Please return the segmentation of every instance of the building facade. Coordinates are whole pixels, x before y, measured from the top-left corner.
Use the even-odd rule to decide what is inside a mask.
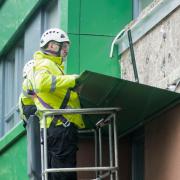
[[[33,53],[39,49],[39,41],[42,33],[47,29],[53,27],[57,27],[61,28],[67,32],[71,41],[71,48],[65,68],[66,72],[70,74],[76,73],[81,74],[84,70],[88,70],[132,81],[134,81],[134,77],[127,37],[126,33],[116,40],[112,60],[109,56],[111,45],[116,35],[120,31],[125,28],[131,29],[138,74],[140,83],[165,89],[179,77],[178,59],[179,55],[178,52],[180,45],[178,37],[179,33],[179,0],[174,0],[170,1],[166,0],[97,0],[54,0],[50,1],[46,0],[34,0],[30,1],[0,0],[0,23],[1,27],[0,32],[0,135],[0,179],[9,180],[24,180],[28,179],[27,170],[26,133],[19,118],[18,105],[18,97],[21,91],[22,75],[22,68],[27,61],[33,58]],[[179,150],[180,144],[178,143],[179,137],[179,106],[176,107],[164,113],[138,128],[119,137],[119,178],[125,180],[174,180],[180,178],[178,168],[180,163]],[[78,153],[78,165],[83,166],[87,163],[92,164],[92,157],[95,155],[92,153],[93,145],[92,138],[87,137],[80,139],[80,149]],[[78,174],[80,180],[93,178],[93,174],[83,173]],[[83,160],[88,150],[87,162]],[[106,140],[104,143],[104,149],[106,149]]]

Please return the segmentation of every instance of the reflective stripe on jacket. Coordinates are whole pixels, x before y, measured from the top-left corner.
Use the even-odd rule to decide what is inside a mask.
[[[35,95],[34,97],[34,101],[37,107],[37,109],[48,109],[38,100],[41,99],[47,104],[54,109],[58,109],[60,108],[64,98],[69,88],[73,88],[75,85],[75,76],[73,75],[64,75],[62,61],[60,57],[55,57],[48,55],[44,54],[40,51],[39,51],[34,54],[35,64],[31,78],[31,81],[33,85],[33,89],[38,97],[40,98],[38,99]],[[80,104],[78,95],[75,91],[71,91],[69,100],[67,104],[67,107],[72,109],[76,108],[80,108]],[[64,117],[75,124],[80,128],[84,128],[85,126],[81,115],[77,114],[75,115],[63,115]],[[49,127],[53,117],[48,117],[47,120],[47,127]],[[57,125],[59,125],[63,123],[59,120],[58,119]]]

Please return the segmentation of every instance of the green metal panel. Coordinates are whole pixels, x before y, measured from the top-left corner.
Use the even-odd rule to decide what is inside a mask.
[[[120,135],[127,132],[132,130],[138,126],[142,124],[156,116],[168,109],[171,108],[180,102],[180,94],[157,88],[120,79],[107,76],[100,74],[90,72],[86,72],[81,75],[78,81],[80,88],[78,89],[81,101],[82,107],[121,107],[122,109],[118,115],[117,125],[118,127],[118,131]]]
[[[60,26],[64,31],[68,32],[68,4],[69,6],[68,0],[60,0]]]
[[[7,147],[11,145],[14,140],[19,138],[19,136],[22,136],[25,132],[25,130],[22,124],[23,124],[22,121],[18,124],[17,126],[10,131],[2,138],[0,140],[0,153],[4,151]]]
[[[23,30],[25,27],[27,20],[31,17],[34,12],[39,6],[39,5],[44,3],[48,0],[30,0],[32,1],[26,0],[6,0],[2,5],[0,9],[0,28],[1,26],[0,33],[0,55],[3,53],[1,52],[5,53],[4,50],[6,50],[16,41],[17,37],[17,35],[21,37],[22,37],[22,34],[19,32],[23,32]]]
[[[132,20],[132,0],[97,0],[81,0],[81,26],[80,30],[81,34],[87,34],[108,35],[113,36],[115,35],[129,22]]]
[[[66,71],[69,74],[75,74],[73,73],[79,74],[79,66],[80,68],[79,63],[80,63],[79,60],[79,35],[71,35],[70,33],[69,37],[71,42],[72,42],[70,46],[70,49],[67,62],[67,67],[68,67]]]
[[[22,125],[22,122],[20,123],[0,140],[0,179],[7,180],[17,180],[22,179],[24,180],[28,179],[27,172],[27,152],[26,147],[27,142],[26,141],[25,130]]]
[[[119,65],[117,60],[110,59],[109,56],[109,52],[111,43],[113,38],[112,37],[100,36],[81,35],[80,38],[80,72],[82,72],[85,70],[90,70],[96,72],[102,73],[107,75],[111,75],[116,77],[120,77],[120,74],[119,69],[120,71]]]
[[[27,144],[26,140],[26,136],[23,136],[20,138],[11,146],[3,153],[1,153],[0,158],[0,179],[3,180],[28,180],[27,169],[27,157],[26,144]]]
[[[69,13],[68,24],[68,31],[69,33],[78,34],[80,33],[80,9],[81,5],[80,4],[80,0],[69,0],[69,5],[68,9]]]
[[[113,38],[132,18],[132,1],[114,0],[97,0],[99,1],[91,0],[76,0],[78,1],[69,0],[68,9],[68,30],[69,34],[80,35],[80,41],[79,39],[80,49],[77,45],[76,47],[72,45],[70,54],[68,58],[69,62],[67,64],[67,73],[76,73],[78,68],[76,66],[78,65],[70,65],[74,62],[74,57],[79,57],[79,67],[81,73],[84,70],[91,70],[113,76],[120,77],[119,66],[117,59],[117,57],[114,57],[115,61],[109,59],[109,54],[110,48]],[[77,50],[72,50],[73,47],[77,48]],[[74,44],[74,37],[71,42]],[[63,22],[64,21],[62,16],[61,18]],[[75,45],[77,42],[75,39]]]

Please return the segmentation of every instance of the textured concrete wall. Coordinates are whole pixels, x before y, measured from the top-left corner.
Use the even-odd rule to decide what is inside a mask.
[[[139,75],[140,83],[151,85],[156,87],[165,88],[170,84],[176,79],[180,77],[180,30],[179,32],[180,26],[180,8],[178,8],[154,28],[138,41],[134,46],[135,56],[136,58],[137,68]],[[122,72],[122,78],[134,81],[134,78],[130,54],[129,50],[126,50],[122,55],[120,60]]]

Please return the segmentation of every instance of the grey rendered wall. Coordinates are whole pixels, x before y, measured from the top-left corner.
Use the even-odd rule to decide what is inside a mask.
[[[178,8],[170,14],[161,22],[138,41],[136,43],[134,46],[135,55],[136,59],[137,67],[139,75],[140,83],[151,85],[156,87],[165,88],[175,80],[180,77],[180,52],[179,54],[180,46],[180,20],[179,22],[180,16],[180,8]],[[120,62],[122,71],[122,78],[134,81],[134,78],[132,66],[130,58],[130,54],[129,49],[122,54]]]

